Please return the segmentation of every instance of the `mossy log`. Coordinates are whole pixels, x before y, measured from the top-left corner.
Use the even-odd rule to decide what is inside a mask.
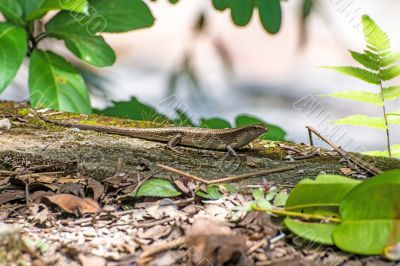
[[[175,163],[174,167],[181,170],[206,179],[213,179],[276,168],[295,165],[297,169],[264,177],[268,180],[283,184],[293,185],[303,178],[309,177],[313,178],[322,172],[334,174],[339,174],[344,165],[339,162],[341,157],[329,152],[306,159],[291,162],[285,160],[287,149],[282,149],[278,142],[260,141],[256,142],[253,146],[239,151],[239,158],[228,157],[225,152],[194,149],[186,147],[179,147],[180,154],[165,148],[166,144],[146,140],[89,131],[80,131],[68,128],[64,128],[48,124],[39,119],[37,113],[26,105],[3,101],[0,105],[0,115],[9,119],[12,123],[11,129],[0,131],[0,170],[12,170],[18,167],[28,167],[44,165],[54,165],[53,170],[58,170],[59,165],[64,165],[63,170],[73,174],[79,173],[100,180],[115,175],[118,162],[122,162],[122,167],[119,171],[128,174],[135,174],[140,164],[144,161],[148,162],[151,170],[156,169],[156,164],[169,165]],[[63,113],[56,115],[57,119],[78,121],[84,123],[96,123],[104,125],[145,127],[154,126],[151,122],[132,121],[121,119],[107,118],[95,115],[87,116]],[[373,160],[376,167],[385,170],[396,168],[400,168],[400,160],[395,159],[364,157],[368,160]],[[285,143],[285,145],[301,150],[310,150],[310,146]],[[261,176],[242,181],[247,184],[259,184]],[[161,178],[177,176],[166,172],[161,172],[156,176]]]

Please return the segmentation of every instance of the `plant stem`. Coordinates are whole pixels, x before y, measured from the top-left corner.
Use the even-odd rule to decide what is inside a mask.
[[[274,209],[266,209],[255,207],[254,206],[253,210],[258,211],[270,212],[271,213],[282,216],[286,216],[293,217],[302,218],[306,220],[314,219],[317,220],[322,220],[335,223],[340,223],[342,219],[338,218],[328,217],[320,215],[308,214],[296,212],[282,210]]]
[[[391,146],[390,136],[389,125],[388,121],[386,108],[385,104],[384,91],[381,76],[381,68],[379,68],[379,72],[380,90],[381,98],[383,105],[383,112],[386,129],[386,133],[387,145],[389,157],[392,157]]]

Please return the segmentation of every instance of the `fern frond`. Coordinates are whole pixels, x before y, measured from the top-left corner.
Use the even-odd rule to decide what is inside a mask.
[[[380,84],[380,82],[379,75],[370,71],[359,68],[353,67],[348,67],[345,66],[341,67],[323,67],[328,69],[332,69],[344,74],[355,77],[369,83],[376,84],[376,85]]]
[[[400,124],[400,116],[398,115],[396,114],[398,113],[392,113],[391,115],[387,115],[388,119],[388,124],[395,125],[396,125]]]
[[[394,100],[400,97],[400,86],[393,86],[391,87],[383,88],[384,99],[387,100]]]
[[[354,100],[355,101],[368,103],[373,104],[379,106],[383,106],[383,103],[381,97],[379,93],[375,93],[364,91],[343,91],[341,92],[334,93],[330,94],[322,95],[319,96],[326,97],[332,97],[346,99]]]
[[[365,152],[362,154],[373,156],[384,157],[388,157],[389,155],[388,151],[368,151],[370,152]],[[399,158],[400,158],[400,144],[396,144],[391,146],[392,156]]]
[[[340,125],[346,125],[361,126],[365,126],[373,128],[381,129],[386,130],[387,128],[385,124],[385,121],[383,117],[371,117],[364,115],[353,115],[335,121],[335,124]]]
[[[358,62],[367,68],[371,70],[375,70],[376,71],[380,69],[380,64],[378,59],[371,57],[364,53],[360,53],[353,51],[350,50],[351,56]]]
[[[400,53],[392,53],[388,55],[381,58],[380,63],[381,67],[383,67],[383,68],[395,63],[400,60]]]
[[[391,47],[389,38],[387,34],[375,24],[375,22],[368,16],[364,15],[362,18],[362,22],[365,39],[370,47],[371,47],[371,50],[379,51],[379,53],[384,52],[388,50],[390,50]]]
[[[396,65],[398,66],[394,66],[381,70],[380,75],[381,79],[385,81],[391,80],[396,77],[400,75],[400,65]]]

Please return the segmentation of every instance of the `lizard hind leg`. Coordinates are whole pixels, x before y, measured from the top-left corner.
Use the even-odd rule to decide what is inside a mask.
[[[180,142],[183,136],[183,134],[179,133],[169,140],[167,144],[167,148],[171,149],[171,150],[180,154],[182,153],[175,148]]]
[[[226,147],[228,154],[228,155],[232,155],[233,156],[238,157],[238,155],[232,146],[232,144],[227,145]]]

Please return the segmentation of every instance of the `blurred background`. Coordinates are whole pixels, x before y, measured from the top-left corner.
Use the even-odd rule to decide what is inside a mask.
[[[393,51],[400,52],[399,16],[400,2],[395,0],[376,1],[372,0],[341,0],[315,1],[315,5],[305,24],[301,23],[302,1],[292,0],[283,2],[283,22],[280,32],[274,35],[268,34],[260,23],[258,16],[254,16],[250,24],[244,27],[238,27],[233,24],[228,11],[219,12],[212,7],[211,1],[197,0],[182,0],[174,6],[164,1],[147,1],[157,22],[152,28],[116,35],[108,34],[104,37],[117,53],[117,63],[112,67],[100,69],[92,68],[79,62],[58,41],[52,40],[41,43],[41,48],[51,48],[60,53],[68,55],[71,61],[78,63],[88,76],[92,75],[91,98],[93,107],[100,109],[112,106],[113,102],[128,101],[133,97],[156,108],[159,112],[169,114],[171,106],[164,104],[172,99],[192,117],[220,117],[232,122],[237,115],[243,113],[250,114],[283,128],[288,134],[287,138],[296,142],[309,142],[305,126],[312,125],[341,145],[350,150],[364,151],[385,149],[385,131],[359,127],[343,126],[337,127],[330,123],[334,119],[358,113],[381,117],[381,108],[366,104],[345,100],[318,97],[318,95],[353,89],[358,90],[369,89],[376,92],[375,87],[354,79],[320,67],[325,66],[355,65],[347,49],[359,51],[363,49],[364,43],[360,19],[363,14],[368,14],[391,38]],[[27,100],[27,65],[25,65],[12,85],[0,96],[0,100]],[[393,143],[400,143],[400,130],[393,127],[392,135]],[[389,103],[390,110],[400,110],[399,101]],[[318,110],[307,107],[311,102]]]

